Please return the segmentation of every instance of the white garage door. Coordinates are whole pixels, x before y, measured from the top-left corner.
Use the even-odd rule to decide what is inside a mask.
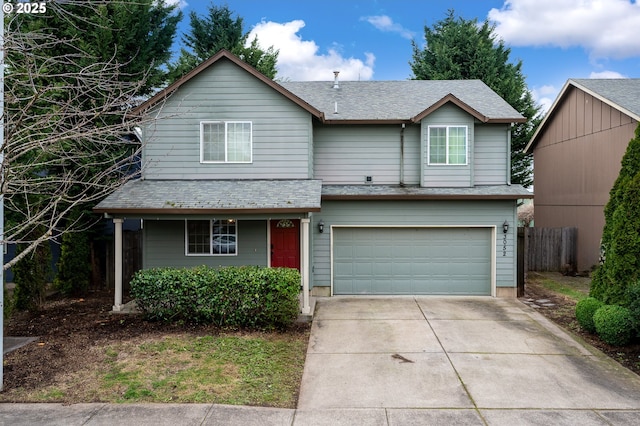
[[[337,295],[362,294],[420,294],[491,295],[491,228],[370,228],[366,227],[350,228],[335,227],[333,231],[333,292]]]

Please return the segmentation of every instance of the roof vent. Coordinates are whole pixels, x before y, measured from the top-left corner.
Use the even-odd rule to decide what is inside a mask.
[[[339,89],[338,74],[339,76],[340,71],[334,71],[334,83],[333,88],[335,89]]]

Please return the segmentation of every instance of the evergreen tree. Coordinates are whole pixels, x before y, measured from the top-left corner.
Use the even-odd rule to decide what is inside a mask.
[[[602,244],[605,255],[604,263],[597,269],[593,275],[590,295],[608,304],[627,304],[626,295],[626,289],[637,283],[640,277],[640,207],[640,151],[640,125],[636,128],[635,136],[630,142],[621,163],[621,170],[610,192],[610,198],[605,208],[605,223],[602,239]]]
[[[44,244],[40,244],[32,250],[13,266],[12,270],[14,275],[15,288],[13,298],[15,308],[22,310],[30,310],[34,311],[38,310],[44,300],[46,295],[47,285],[50,281],[51,277],[51,253],[49,242],[45,240]],[[23,244],[18,244],[18,252],[22,252],[27,247]],[[41,229],[34,229],[33,233],[38,234],[44,231],[41,227],[37,227]]]
[[[69,229],[78,229],[71,232],[67,232],[62,235],[61,240],[61,253],[57,265],[57,274],[54,280],[54,286],[65,295],[84,295],[90,286],[91,272],[90,240],[91,232],[88,228],[91,223],[77,223],[81,221],[87,222],[87,212],[82,212],[80,207],[75,207],[70,213],[67,219],[70,223]]]
[[[516,124],[512,130],[511,149],[511,182],[528,187],[533,183],[531,166],[532,156],[524,154],[524,149],[540,121],[539,111],[526,84],[525,77],[522,72],[522,62],[511,63],[510,58],[510,49],[505,46],[503,40],[497,40],[492,26],[486,21],[479,25],[477,19],[469,20],[455,17],[454,11],[450,10],[444,20],[436,22],[432,28],[425,26],[424,30],[425,34],[426,46],[422,48],[412,41],[413,57],[410,63],[414,79],[427,80],[480,79],[526,118],[528,122]]]
[[[271,47],[265,50],[261,48],[256,36],[247,46],[248,33],[243,33],[243,19],[239,17],[233,18],[233,12],[226,6],[217,6],[213,4],[209,4],[207,16],[199,17],[194,11],[190,12],[190,32],[183,36],[183,42],[186,47],[181,49],[180,55],[176,62],[170,66],[169,79],[174,82],[199,64],[223,49],[230,51],[268,77],[274,79],[277,72],[276,67],[278,52]]]
[[[167,6],[163,0],[141,0],[134,2],[117,0],[84,2],[49,2],[46,14],[15,14],[5,22],[5,56],[6,68],[5,91],[5,130],[4,159],[1,172],[4,178],[2,190],[6,211],[5,243],[22,242],[26,247],[5,268],[17,262],[43,243],[62,231],[69,212],[77,207],[89,211],[93,204],[128,180],[136,161],[134,154],[140,147],[122,138],[140,122],[127,114],[141,96],[148,94],[167,79],[164,65],[168,61],[173,38],[181,15],[174,6]],[[34,229],[42,229],[42,234],[33,233]]]

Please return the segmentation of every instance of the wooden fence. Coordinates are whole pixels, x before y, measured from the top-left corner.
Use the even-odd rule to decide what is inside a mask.
[[[547,271],[568,272],[575,271],[576,265],[577,237],[577,228],[523,228],[518,237],[523,239],[522,243],[524,259],[523,271]]]

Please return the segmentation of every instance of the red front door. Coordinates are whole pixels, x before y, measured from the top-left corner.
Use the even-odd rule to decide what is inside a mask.
[[[300,236],[299,232],[300,226],[300,221],[296,219],[289,219],[277,220],[271,220],[270,232],[271,236],[271,267],[284,267],[300,269]]]

